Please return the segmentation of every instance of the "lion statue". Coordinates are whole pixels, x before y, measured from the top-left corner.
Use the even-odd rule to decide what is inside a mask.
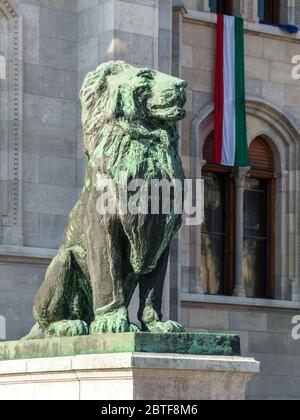
[[[181,226],[182,216],[172,211],[167,215],[161,211],[157,214],[130,214],[118,211],[101,215],[97,210],[97,202],[100,192],[97,186],[100,179],[111,180],[117,187],[122,181],[123,173],[127,174],[128,180],[141,179],[149,183],[153,180],[184,181],[184,174],[178,151],[178,136],[175,123],[185,117],[184,109],[186,81],[152,70],[136,68],[123,62],[115,61],[103,64],[87,75],[81,90],[82,116],[85,150],[88,162],[84,185],[81,195],[69,217],[59,252],[48,268],[45,279],[34,301],[33,312],[36,324],[25,339],[78,336],[92,334],[131,332],[140,331],[139,327],[129,321],[128,308],[136,287],[140,287],[140,302],[138,317],[143,332],[183,332],[183,327],[174,321],[163,322],[161,313],[163,286],[169,257],[169,246],[172,238]]]

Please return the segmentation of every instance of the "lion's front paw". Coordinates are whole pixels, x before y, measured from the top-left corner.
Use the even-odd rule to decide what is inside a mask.
[[[158,333],[181,333],[185,331],[183,327],[178,323],[174,321],[168,321],[164,322],[158,321],[154,321],[147,324],[143,324],[143,330],[147,332]]]
[[[110,313],[102,315],[97,315],[95,321],[91,324],[90,333],[92,335],[107,333],[119,333],[134,332],[138,332],[139,328],[135,325],[129,322],[127,309],[122,307]]]
[[[48,337],[69,337],[84,336],[88,335],[89,332],[88,325],[84,322],[80,320],[66,320],[54,323],[53,323],[47,328],[46,335]]]

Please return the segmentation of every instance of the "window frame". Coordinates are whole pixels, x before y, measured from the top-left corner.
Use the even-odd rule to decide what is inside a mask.
[[[228,15],[232,16],[234,11],[233,4],[233,0],[216,0],[216,12],[214,13]],[[211,12],[213,12],[212,9]]]
[[[202,173],[223,174],[226,179],[226,189],[225,194],[226,198],[225,207],[225,238],[226,236],[224,255],[224,296],[233,296],[235,285],[235,254],[236,216],[236,191],[235,184],[236,168],[218,166],[210,162],[206,162],[202,169]],[[250,169],[247,175],[250,178],[265,180],[267,181],[267,219],[267,245],[266,283],[266,299],[275,299],[275,268],[276,238],[275,232],[276,212],[276,178],[274,174],[274,161],[273,168],[266,170],[258,168],[253,165],[253,169]],[[269,150],[272,160],[274,159],[273,153],[265,139],[259,136],[254,139],[249,148],[253,145],[253,142],[258,141],[262,142]],[[213,131],[205,139],[203,150],[205,150],[206,141],[213,141]],[[207,153],[211,153],[211,149],[207,148]]]
[[[264,0],[264,6],[263,4],[264,10],[264,17],[261,23],[270,24],[280,24],[281,22],[281,1],[279,0],[272,0],[272,2],[271,2]]]
[[[267,247],[266,282],[266,299],[274,299],[275,297],[275,231],[275,212],[276,204],[275,206],[276,194],[276,181],[273,173],[265,171],[254,170],[250,170],[248,176],[249,178],[267,181],[267,210],[266,208],[267,216],[267,223],[266,227],[267,231]]]
[[[225,194],[226,199],[225,204],[225,238],[224,261],[223,271],[224,285],[224,296],[232,296],[233,294],[235,282],[235,250],[234,248],[236,219],[235,208],[235,197],[234,174],[234,170],[230,169],[231,168],[220,167],[210,164],[206,164],[202,169],[202,173],[220,174],[224,176]]]

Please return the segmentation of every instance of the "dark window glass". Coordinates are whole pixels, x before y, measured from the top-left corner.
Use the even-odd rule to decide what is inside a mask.
[[[268,24],[275,24],[280,23],[280,0],[259,0],[258,5],[258,10],[260,22]]]
[[[274,157],[271,149],[263,137],[259,137],[253,141],[250,147],[251,169],[245,184],[243,225],[244,229],[243,254],[243,273],[247,296],[253,298],[273,298],[275,294],[275,206],[276,183],[274,177]],[[203,169],[203,176],[205,183],[205,219],[202,227],[201,250],[201,276],[204,292],[208,294],[232,295],[235,284],[235,227],[236,222],[235,211],[236,204],[235,185],[235,170],[219,167],[213,164],[214,137],[213,132],[207,139],[204,145],[203,154],[204,159],[207,163]]]
[[[251,178],[247,180],[244,196],[244,255],[243,268],[246,291],[248,297],[262,298],[266,298],[267,256],[267,247],[268,243],[267,230],[267,185],[268,181],[259,179]]]
[[[224,294],[224,253],[225,231],[225,225],[224,220],[225,216],[224,177],[216,174],[208,173],[204,173],[205,191],[205,215],[204,223],[202,227],[201,262],[201,276],[205,293],[214,294]]]
[[[209,3],[211,12],[230,15],[232,14],[232,0],[210,0],[210,2]]]

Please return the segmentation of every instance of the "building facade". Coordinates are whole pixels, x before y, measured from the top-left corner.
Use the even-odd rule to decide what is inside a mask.
[[[274,1],[273,8],[262,0],[224,1],[194,0],[0,0],[0,320],[6,327],[0,338],[11,340],[21,338],[33,324],[31,310],[33,298],[41,283],[47,266],[56,252],[68,214],[76,200],[82,184],[85,165],[80,118],[79,89],[87,72],[103,62],[112,59],[121,59],[141,67],[146,66],[182,77],[188,81],[187,117],[180,125],[182,158],[187,178],[203,178],[205,185],[205,218],[202,226],[184,226],[173,242],[165,290],[164,313],[183,322],[188,331],[234,332],[241,336],[243,355],[253,356],[262,363],[261,374],[252,381],[248,388],[248,399],[300,398],[300,342],[292,338],[293,318],[300,314],[300,80],[293,76],[296,55],[300,55],[300,36],[278,28],[278,24],[300,25],[300,0]],[[216,43],[216,11],[242,16],[245,20],[246,88],[248,136],[252,168],[238,171],[213,165],[215,47]]]

